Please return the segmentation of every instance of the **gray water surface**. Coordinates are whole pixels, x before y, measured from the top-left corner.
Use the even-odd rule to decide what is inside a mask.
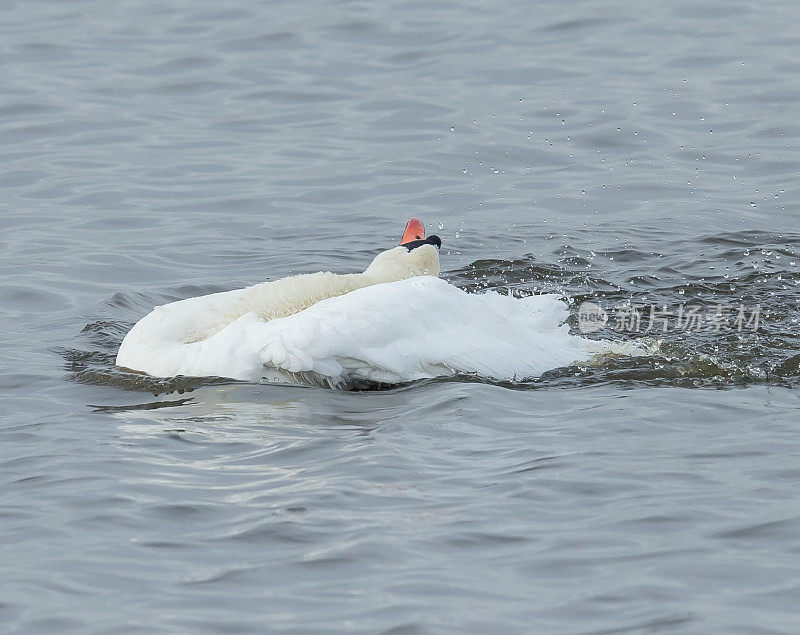
[[[796,632],[800,610],[800,339],[797,334],[800,278],[800,10],[790,3],[462,2],[237,2],[201,7],[195,2],[7,2],[0,4],[0,445],[0,626],[14,632],[564,632]],[[468,291],[560,292],[571,301],[574,327],[579,302],[761,306],[761,326],[745,332],[665,333],[658,354],[560,369],[512,384],[490,384],[470,376],[353,391],[184,378],[155,380],[115,368],[114,357],[125,332],[155,305],[302,272],[362,270],[378,251],[394,246],[408,217],[419,216],[443,239],[442,276]],[[607,326],[598,336],[633,339]]]

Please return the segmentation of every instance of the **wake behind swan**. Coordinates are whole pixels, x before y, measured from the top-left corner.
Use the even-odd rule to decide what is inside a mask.
[[[515,298],[491,292],[470,294],[438,278],[438,237],[425,238],[423,225],[414,218],[408,224],[401,246],[379,254],[363,274],[336,275],[328,272],[298,276],[239,290],[188,299],[159,307],[139,321],[124,338],[117,357],[117,365],[160,377],[179,375],[228,377],[242,380],[303,381],[340,388],[370,382],[398,383],[457,374],[472,374],[490,380],[511,381],[534,378],[548,370],[591,359],[594,354],[607,349],[599,342],[571,335],[565,321],[569,310],[557,294]]]

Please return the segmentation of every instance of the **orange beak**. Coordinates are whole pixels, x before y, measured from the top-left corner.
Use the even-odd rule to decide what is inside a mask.
[[[402,246],[403,244],[417,240],[424,240],[426,237],[424,225],[418,218],[413,218],[408,221],[400,243]]]

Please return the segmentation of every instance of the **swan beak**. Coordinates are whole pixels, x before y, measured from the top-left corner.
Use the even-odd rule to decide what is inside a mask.
[[[406,225],[405,231],[400,242],[401,245],[418,240],[422,240],[426,238],[425,229],[423,224],[418,218],[411,218]]]

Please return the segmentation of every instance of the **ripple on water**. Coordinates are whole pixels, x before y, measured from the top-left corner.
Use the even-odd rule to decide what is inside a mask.
[[[0,558],[4,565],[0,623],[9,631],[453,631],[618,632],[622,631],[793,632],[797,631],[798,375],[798,120],[797,5],[745,3],[517,3],[334,2],[316,5],[231,1],[214,7],[195,3],[3,2],[3,99],[0,105],[0,313],[0,449]],[[517,295],[554,291],[571,300],[572,328],[581,302],[716,306],[762,303],[762,321],[756,334],[666,333],[645,357],[617,357],[551,371],[535,381],[492,384],[470,376],[344,391],[181,377],[157,380],[113,366],[125,331],[157,304],[308,271],[360,271],[381,247],[393,245],[409,216],[444,222],[442,260],[448,281],[470,291],[496,290]],[[608,327],[595,336],[635,340]]]

